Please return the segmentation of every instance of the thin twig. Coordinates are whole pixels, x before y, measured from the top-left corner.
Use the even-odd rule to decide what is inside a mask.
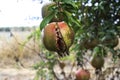
[[[33,49],[27,46],[24,46],[25,47],[31,50],[31,51],[35,51],[33,52],[37,53],[37,54],[44,62],[43,55],[42,57],[40,53],[39,55],[39,51],[38,53],[35,49]],[[18,41],[14,34],[11,32],[11,33],[13,37],[19,45],[23,46],[23,45],[22,43],[18,42]],[[44,58],[46,59],[45,56]]]
[[[53,68],[52,67],[52,72],[54,76],[57,80],[61,80],[57,77],[56,73],[55,73]]]
[[[71,76],[75,63],[73,62],[70,72],[70,73],[68,77],[72,77]]]

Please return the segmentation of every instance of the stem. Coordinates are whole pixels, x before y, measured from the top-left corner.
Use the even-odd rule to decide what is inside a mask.
[[[75,63],[73,62],[70,73],[68,77],[72,77],[71,76]]]
[[[101,75],[102,77],[102,69],[96,69],[97,72],[96,77],[97,80],[102,80]]]
[[[64,71],[63,68],[61,74],[63,75],[65,80],[69,80],[68,77],[69,79],[69,75],[67,78]],[[61,63],[59,59],[58,60],[59,65]]]
[[[35,49],[33,49],[28,46],[24,46],[24,47],[28,48],[30,50],[35,52],[35,54],[36,52],[38,56],[44,61],[45,61],[43,58],[43,57],[40,53],[39,55],[39,51],[38,53]],[[12,36],[16,41],[19,45],[23,46],[22,44],[23,43],[18,42],[18,41],[14,34],[11,32]],[[46,57],[44,57],[44,58],[45,58]]]
[[[53,69],[52,68],[52,72],[54,76],[57,80],[60,80],[57,76]]]

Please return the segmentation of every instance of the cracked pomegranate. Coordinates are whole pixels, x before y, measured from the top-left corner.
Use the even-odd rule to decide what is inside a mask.
[[[43,32],[42,39],[43,39],[43,43],[47,50],[48,49],[50,51],[54,51],[59,53],[62,52],[63,52],[63,53],[69,49],[73,42],[74,38],[74,31],[63,21],[61,22],[54,22],[50,23],[44,28],[42,32]],[[58,55],[63,56],[61,54]]]

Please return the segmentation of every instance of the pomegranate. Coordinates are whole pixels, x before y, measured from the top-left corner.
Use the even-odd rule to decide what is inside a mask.
[[[47,3],[43,5],[41,10],[42,14],[42,18],[44,18],[49,15],[49,14],[53,11],[49,9],[53,7],[56,8],[57,6],[58,5],[54,2],[50,2],[48,3]],[[62,15],[61,10],[58,9],[58,12],[55,16],[57,16],[57,18],[55,17],[53,17],[51,21],[49,22],[56,22],[63,21],[64,20],[63,13]]]
[[[80,70],[77,70],[75,74],[76,76],[76,80],[89,80],[90,78],[90,72],[88,70],[82,69],[78,69]]]
[[[102,44],[108,47],[109,47],[113,48],[117,46],[119,42],[118,37],[114,35],[106,34],[102,39]]]
[[[56,5],[54,2],[49,2],[51,3],[47,3],[42,6],[42,12],[41,10],[42,14],[42,18],[46,17],[46,15],[47,17],[50,12],[48,9],[49,9],[49,7]]]
[[[104,63],[104,58],[101,56],[97,54],[96,54],[92,57],[91,61],[91,65],[96,69],[101,69],[103,67]]]
[[[50,23],[44,28],[42,32],[43,32],[42,39],[43,39],[43,43],[47,50],[48,49],[50,51],[54,51],[59,53],[63,52],[63,53],[67,50],[68,52],[68,50],[72,44],[74,40],[74,32],[71,27],[68,26],[67,23],[66,24],[63,20],[62,22],[54,22]],[[58,55],[63,56],[61,54]]]
[[[85,48],[88,49],[92,49],[98,44],[98,40],[96,39],[88,40],[90,39],[81,41],[80,45]]]

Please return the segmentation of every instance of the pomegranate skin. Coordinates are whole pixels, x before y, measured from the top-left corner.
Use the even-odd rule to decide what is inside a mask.
[[[89,80],[90,78],[90,72],[88,70],[82,69],[78,69],[80,70],[77,70],[75,74],[76,76],[76,80]]]
[[[64,50],[65,46],[66,47],[69,49],[72,44],[74,40],[74,31],[63,21],[61,22],[54,22],[50,23],[47,25],[46,26],[43,30],[42,33],[43,33],[42,38],[43,43],[46,49],[50,51],[54,51],[57,52],[57,51],[61,52],[59,51],[63,52]],[[59,37],[60,35],[60,39]],[[63,51],[62,50],[63,47]]]
[[[94,55],[91,60],[91,65],[96,69],[101,69],[104,65],[104,58],[103,57],[98,55]]]
[[[56,7],[58,5],[54,2],[49,2],[43,5],[41,10],[42,14],[41,12],[42,16],[42,18],[44,18],[48,16],[49,16],[52,11],[53,10],[48,9],[51,7]],[[64,20],[64,15],[62,15],[62,11],[59,10],[59,13],[56,15],[52,18],[50,22],[59,22]],[[56,16],[58,17],[56,18],[55,16]],[[60,4],[62,4],[61,2]]]

